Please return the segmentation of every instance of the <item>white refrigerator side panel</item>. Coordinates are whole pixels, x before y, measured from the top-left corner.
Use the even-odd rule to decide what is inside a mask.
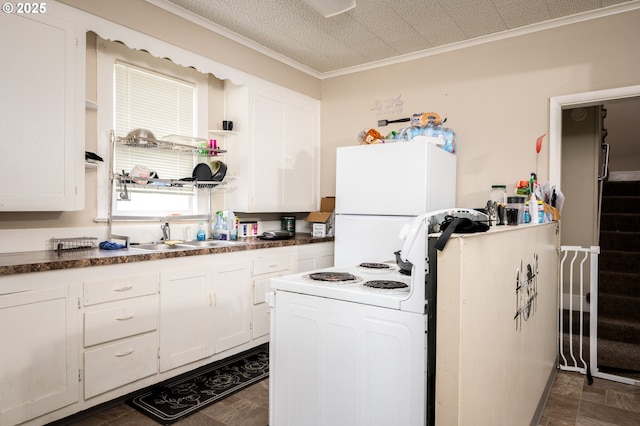
[[[404,225],[412,220],[412,216],[362,216],[337,214],[335,220],[334,266],[356,265],[363,262],[383,262],[395,259],[393,252],[402,248],[403,242],[399,237],[400,231]]]
[[[337,149],[336,172],[336,213],[341,214],[398,215],[417,215],[429,211],[455,207],[456,157],[432,144],[423,142],[398,142],[375,145],[343,147]]]

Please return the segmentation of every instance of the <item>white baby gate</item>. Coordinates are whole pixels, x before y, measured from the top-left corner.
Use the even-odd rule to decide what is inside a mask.
[[[568,371],[576,371],[587,375],[590,384],[592,381],[592,377],[596,377],[633,385],[639,385],[640,381],[598,371],[597,352],[598,294],[598,259],[600,251],[600,246],[592,246],[588,248],[576,246],[561,246],[561,256],[559,276],[560,283],[559,288],[559,368]],[[589,329],[588,335],[584,335],[584,319],[585,309],[584,302],[585,296],[584,291],[585,265],[589,259]],[[577,338],[573,339],[575,331],[573,322],[574,312],[579,314]],[[584,336],[588,336],[589,348],[588,363],[585,359]],[[563,310],[568,310],[568,324],[564,324],[565,320]],[[578,341],[577,358],[574,348],[574,340]],[[568,289],[565,283],[565,271],[568,271]],[[578,272],[579,280],[575,285],[574,272]],[[578,307],[573,306],[577,296],[578,300]],[[574,295],[574,289],[577,284],[578,292]],[[565,348],[568,344],[568,352],[565,356]]]

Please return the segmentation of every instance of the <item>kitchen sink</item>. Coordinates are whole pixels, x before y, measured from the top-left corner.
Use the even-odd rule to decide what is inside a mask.
[[[233,245],[241,243],[237,241],[221,240],[207,240],[203,241],[199,241],[187,241],[179,244],[179,245],[186,246],[205,248],[216,247],[228,245]]]
[[[176,250],[185,249],[186,247],[179,245],[172,245],[161,243],[153,243],[149,244],[132,245],[128,248],[135,249],[147,251],[171,251]]]
[[[212,240],[199,241],[193,240],[195,241],[187,241],[175,244],[153,243],[133,245],[129,248],[146,251],[161,252],[179,250],[184,250],[202,248],[202,249],[239,244],[240,242],[236,241]]]

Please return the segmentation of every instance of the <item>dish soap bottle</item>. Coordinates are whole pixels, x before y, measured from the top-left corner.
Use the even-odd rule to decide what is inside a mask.
[[[216,222],[213,228],[212,233],[212,239],[217,240],[223,239],[222,238],[225,224],[222,211],[218,211],[216,214]]]
[[[206,240],[206,232],[204,226],[202,222],[200,222],[198,228],[196,236],[196,238],[198,241],[202,241]]]

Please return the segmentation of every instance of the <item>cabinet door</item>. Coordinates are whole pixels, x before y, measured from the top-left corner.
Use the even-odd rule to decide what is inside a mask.
[[[0,158],[12,160],[4,161],[0,170],[0,181],[5,183],[0,190],[0,211],[57,211],[82,209],[84,202],[84,77],[85,37],[84,33],[77,35],[75,23],[56,17],[62,13],[55,10],[61,7],[48,1],[46,13],[37,14],[1,13],[0,18],[0,36],[5,42],[0,44],[0,53],[3,63],[0,91],[2,100],[0,107]]]
[[[333,242],[325,242],[307,245],[303,245],[296,247],[295,272],[299,273],[309,271],[326,268],[334,266],[334,246]]]
[[[200,269],[192,272],[184,271],[161,272],[160,285],[160,371],[163,372],[206,357],[212,353],[210,349],[212,341],[210,326],[210,320],[213,301],[211,290],[212,275],[209,271]]]
[[[306,105],[291,102],[286,105],[283,153],[282,180],[283,185],[281,201],[285,211],[312,211],[316,209],[319,198],[319,163],[318,158],[319,154],[317,110],[311,105]]]
[[[214,281],[215,295],[214,323],[215,329],[215,352],[218,353],[247,342],[251,339],[252,295],[250,268],[249,262],[236,262],[221,265],[216,268]]]
[[[319,101],[284,89],[271,88],[267,90],[238,86],[228,83],[225,87],[225,99],[229,116],[240,123],[245,123],[244,130],[239,123],[239,134],[234,140],[233,147],[226,156],[230,170],[238,174],[238,179],[233,182],[237,189],[229,194],[230,201],[239,211],[256,212],[293,212],[312,211],[317,209],[319,186]]]
[[[18,293],[0,296],[0,379],[0,425],[10,425],[24,422],[78,401],[79,374],[78,349],[79,345],[78,328],[77,286],[65,286],[56,288]]]
[[[283,211],[281,204],[284,197],[283,166],[283,148],[285,117],[285,104],[281,99],[256,90],[254,100],[253,153],[253,176],[252,185],[253,205],[256,211]]]

